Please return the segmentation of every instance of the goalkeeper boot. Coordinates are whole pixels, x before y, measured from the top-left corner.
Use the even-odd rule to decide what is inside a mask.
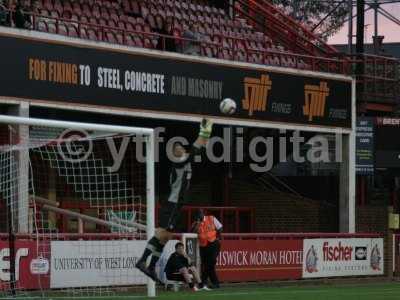
[[[153,279],[156,283],[161,284],[163,284],[159,278],[158,277],[155,270],[155,267],[150,266],[147,268],[147,272],[151,275],[148,276]]]
[[[160,283],[160,280],[158,279],[154,270],[148,270],[145,264],[145,262],[140,261],[135,265],[137,269],[138,269],[143,273],[154,281],[158,283]]]

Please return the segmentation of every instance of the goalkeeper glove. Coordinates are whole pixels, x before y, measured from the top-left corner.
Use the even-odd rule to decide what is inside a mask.
[[[199,136],[205,139],[209,139],[211,134],[212,130],[213,123],[208,119],[203,119],[200,125],[200,129]]]

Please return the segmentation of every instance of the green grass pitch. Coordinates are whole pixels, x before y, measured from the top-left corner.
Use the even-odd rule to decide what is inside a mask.
[[[347,285],[334,287],[332,286],[301,287],[282,287],[278,288],[274,287],[235,288],[228,288],[207,292],[203,291],[195,293],[182,292],[178,293],[171,292],[159,294],[159,299],[171,300],[176,299],[228,300],[385,300],[400,300],[400,283],[354,285],[352,286]]]
[[[302,286],[288,287],[267,287],[259,285],[253,285],[246,287],[236,287],[222,288],[217,290],[193,292],[187,290],[183,290],[178,292],[168,291],[162,291],[157,293],[157,298],[150,298],[138,296],[133,294],[129,295],[125,293],[117,296],[103,297],[94,298],[73,296],[69,299],[88,299],[95,300],[99,299],[120,300],[126,299],[145,300],[151,299],[172,300],[240,300],[400,300],[400,283],[392,282],[394,283],[371,283],[352,285],[321,285],[301,287]],[[53,300],[58,299],[55,296]]]

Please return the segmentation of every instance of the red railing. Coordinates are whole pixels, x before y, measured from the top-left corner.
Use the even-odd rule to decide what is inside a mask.
[[[128,38],[138,36],[144,39],[144,48],[156,49],[155,42],[161,42],[161,49],[165,51],[166,39],[174,39],[177,45],[181,45],[185,42],[200,44],[204,56],[207,48],[211,48],[214,57],[238,61],[240,53],[244,53],[244,57],[243,61],[250,62],[250,57],[254,54],[259,55],[260,61],[254,63],[269,65],[275,65],[285,67],[290,67],[315,71],[319,71],[344,74],[348,74],[349,69],[349,62],[345,59],[320,57],[309,55],[305,55],[269,49],[267,42],[260,42],[265,50],[250,49],[247,45],[247,39],[228,36],[221,34],[213,35],[231,42],[231,47],[224,47],[217,43],[210,41],[200,41],[185,38],[176,35],[172,36],[152,32],[136,31],[130,31],[119,28],[89,23],[78,22],[74,20],[31,14],[32,18],[32,29],[38,30],[40,21],[45,23],[47,29],[47,23],[54,24],[56,34],[60,34],[60,27],[63,25],[68,32],[68,27],[75,27],[78,38],[82,38],[82,29],[87,29],[96,31],[96,41],[108,42],[106,33],[120,34],[122,37],[122,44],[132,46],[134,41],[128,43]],[[232,52],[227,56],[223,55],[225,50]],[[244,45],[243,49],[237,49],[238,44]],[[118,38],[114,35],[114,39],[118,42]]]
[[[385,238],[384,234],[378,233],[222,233],[220,237],[224,240],[247,240],[245,239],[258,240],[298,239],[307,238]],[[31,233],[33,234],[15,234],[16,239],[36,240],[38,238],[42,240],[102,240],[125,239],[135,239],[132,234],[99,233],[83,233],[85,234],[71,233],[38,234]],[[6,233],[0,233],[0,240],[5,241],[9,239],[9,235]],[[395,235],[397,242],[397,246],[400,250],[400,235]],[[400,257],[399,252],[396,250],[396,255]],[[182,234],[175,234],[175,237],[178,237]]]
[[[315,238],[383,238],[385,234],[377,233],[242,233],[238,234],[224,233],[221,237],[226,240],[244,240],[248,239],[265,240],[290,239]]]
[[[215,216],[223,225],[224,229],[224,232],[236,233],[247,232],[254,232],[255,224],[255,217],[254,208],[244,207],[215,207],[193,206],[186,206],[182,208],[186,215],[186,219],[187,231],[190,231],[193,220],[194,215],[199,208],[203,209],[208,213]]]
[[[235,11],[246,18],[251,20],[259,26],[259,29],[281,42],[290,49],[296,48],[299,50],[307,52],[311,55],[331,55],[338,54],[338,51],[333,47],[327,44],[326,42],[289,16],[286,15],[280,10],[270,3],[264,0],[252,1],[248,4],[247,1],[241,0],[235,0],[235,3],[239,3],[239,6],[234,4],[233,7]],[[265,19],[261,23],[258,17]],[[246,12],[240,7],[244,7],[248,12]]]
[[[185,229],[188,233],[190,231],[194,216],[197,210],[201,208],[218,218],[223,224],[225,232],[233,232],[237,233],[242,232],[254,232],[255,224],[255,215],[254,208],[244,207],[219,207],[197,206],[184,206],[182,214],[183,221],[186,227]],[[112,208],[114,211],[130,209],[135,209],[135,211],[145,210],[145,205],[120,204],[120,205],[113,207],[103,206],[105,207],[92,207],[89,202],[67,201],[62,201],[60,208],[76,211],[82,214],[87,214],[86,211],[96,209],[98,210],[98,218],[105,220],[106,210]],[[69,224],[70,217],[63,215],[57,214],[58,230],[63,233],[71,231]],[[81,220],[82,224],[78,223],[77,230],[79,230],[79,234],[96,234],[94,233],[84,233],[84,226],[85,222]],[[102,226],[97,226],[95,229],[106,235],[109,229]],[[160,205],[156,205],[155,219],[157,220],[159,215]],[[40,220],[40,216],[36,219]]]

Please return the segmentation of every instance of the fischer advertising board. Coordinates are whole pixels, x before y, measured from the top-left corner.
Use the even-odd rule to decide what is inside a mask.
[[[15,269],[16,289],[30,289],[49,288],[49,260],[44,256],[48,255],[48,248],[47,244],[41,243],[39,246],[35,241],[25,240],[17,240],[15,243]],[[10,272],[10,250],[8,241],[0,241],[0,289],[8,289],[11,277]],[[40,248],[42,252],[38,255],[37,249]]]
[[[50,287],[55,288],[78,287],[104,286],[142,284],[147,284],[147,279],[135,266],[145,247],[147,241],[134,241],[124,240],[114,241],[110,240],[98,241],[55,241],[51,242],[51,274]]]
[[[383,238],[346,238],[344,239],[304,239],[303,244],[304,253],[303,268],[303,278],[312,278],[327,277],[344,276],[383,275],[384,271],[384,263]]]

